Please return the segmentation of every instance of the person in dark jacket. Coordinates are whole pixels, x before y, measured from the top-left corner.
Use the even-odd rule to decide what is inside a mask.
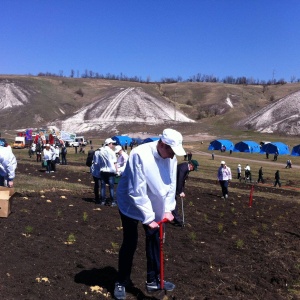
[[[67,149],[65,143],[62,147],[61,152],[61,164],[63,165],[67,165],[67,158],[66,160],[67,153]]]
[[[280,176],[279,170],[278,169],[275,173],[275,180],[274,187],[278,186],[277,185],[278,183],[279,187],[281,187]]]
[[[258,179],[257,183],[262,182],[260,183],[264,183],[263,175],[263,171],[261,166],[258,173]]]
[[[183,226],[183,222],[178,212],[178,203],[180,199],[185,197],[185,195],[184,191],[186,179],[187,179],[190,171],[197,171],[199,164],[196,160],[190,160],[192,161],[182,163],[177,165],[177,171],[176,192],[176,197],[175,195],[176,204],[175,208],[172,212],[172,213],[174,217],[173,224],[176,226],[182,227]]]

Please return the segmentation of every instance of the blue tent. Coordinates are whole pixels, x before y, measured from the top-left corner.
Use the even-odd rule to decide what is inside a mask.
[[[233,142],[229,140],[225,140],[217,139],[219,140],[215,140],[211,142],[208,148],[208,150],[221,150],[221,147],[224,146],[226,147],[226,150],[233,150],[234,146]]]
[[[263,145],[261,148],[260,153],[262,154],[267,152],[270,154],[275,154],[277,151],[279,155],[283,155],[290,154],[290,152],[289,147],[285,144],[281,142],[271,142],[273,143],[268,143]]]
[[[133,139],[128,136],[113,136],[112,139],[117,142],[115,143],[118,145],[125,146],[127,140],[128,147],[129,146],[132,140]]]
[[[160,139],[160,137],[150,137],[145,139],[144,139],[142,143],[140,144],[142,144],[150,142],[156,141]]]
[[[235,144],[233,151],[236,152],[244,152],[255,153],[259,153],[260,151],[260,145],[257,143],[253,141],[249,141],[245,140],[247,141],[242,141]]]
[[[294,156],[300,156],[300,144],[298,145],[297,145],[293,147],[291,155]]]
[[[132,142],[136,145],[140,145],[143,141],[143,139],[139,138],[132,138]]]

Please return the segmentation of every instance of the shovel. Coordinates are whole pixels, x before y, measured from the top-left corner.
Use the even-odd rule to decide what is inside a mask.
[[[184,216],[184,210],[183,201],[183,197],[181,197],[182,211],[182,224],[184,228],[185,223]]]
[[[164,258],[163,249],[163,245],[165,241],[165,225],[164,223],[168,222],[168,219],[164,219],[161,221],[157,223],[161,226],[159,227],[160,235],[159,233],[160,247],[160,287],[162,291],[164,288]]]

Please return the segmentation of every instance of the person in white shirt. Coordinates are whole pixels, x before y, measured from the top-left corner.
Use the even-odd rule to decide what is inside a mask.
[[[17,166],[17,162],[16,158],[11,149],[11,147],[5,147],[5,144],[0,141],[0,186],[4,186],[13,187],[13,181],[15,177],[15,170]]]
[[[113,144],[115,144],[115,141],[110,138],[109,138],[105,140],[104,146],[101,150],[102,164],[100,171],[101,171],[100,175],[101,181],[101,205],[109,205],[113,207],[117,205],[115,200],[114,199],[114,191],[115,177],[118,171],[117,164],[117,158],[115,153],[112,149],[114,148]],[[106,184],[109,184],[110,201],[106,201]]]
[[[186,154],[182,146],[182,135],[178,132],[172,129],[165,129],[159,141],[152,142],[140,145],[131,152],[124,172],[119,182],[117,189],[117,200],[123,228],[123,242],[119,254],[119,265],[118,278],[115,284],[114,296],[118,299],[126,299],[126,289],[132,285],[130,277],[131,273],[133,258],[137,246],[138,236],[138,224],[141,220],[145,231],[146,243],[147,271],[147,278],[146,287],[149,292],[153,291],[160,290],[159,231],[159,222],[164,219],[172,221],[174,217],[171,212],[175,209],[176,180],[177,168],[177,160],[175,155],[182,156]],[[174,283],[164,281],[164,290],[172,291],[175,287]]]
[[[33,143],[32,144],[29,151],[30,151],[29,155],[31,159],[32,154],[33,156],[36,151],[36,145],[37,144]]]
[[[49,145],[51,144],[46,144],[45,149],[43,151],[43,160],[47,162],[46,165],[46,173],[54,172],[55,170],[55,163],[53,167],[53,165],[52,161],[54,161],[56,156],[54,148]]]
[[[229,182],[232,178],[231,169],[226,165],[225,161],[221,161],[221,164],[218,170],[218,178],[220,185],[222,189],[222,194],[224,199],[228,198],[228,184]]]
[[[56,145],[55,148],[55,162],[56,164],[60,164],[60,151],[59,146]]]
[[[241,175],[242,169],[241,164],[238,164],[237,171],[237,179],[241,180]]]
[[[250,183],[252,181],[251,170],[250,169],[250,165],[249,167],[248,163],[244,169],[245,173],[245,180],[248,180],[246,179],[250,180]]]
[[[118,175],[120,176],[124,172],[128,159],[128,154],[124,151],[120,145],[117,145],[115,148],[115,152],[117,155],[117,159]]]

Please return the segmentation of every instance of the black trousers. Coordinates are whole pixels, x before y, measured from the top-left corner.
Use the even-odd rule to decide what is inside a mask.
[[[130,218],[126,216],[119,211],[121,217],[123,229],[123,242],[119,252],[118,275],[118,282],[125,286],[131,283],[131,278],[132,265],[134,254],[136,250],[138,241],[138,225],[139,221],[135,219]],[[143,227],[145,232],[146,242],[147,274],[147,282],[152,282],[155,280],[159,279],[160,269],[160,254],[159,229],[151,230],[148,225],[143,225]]]

